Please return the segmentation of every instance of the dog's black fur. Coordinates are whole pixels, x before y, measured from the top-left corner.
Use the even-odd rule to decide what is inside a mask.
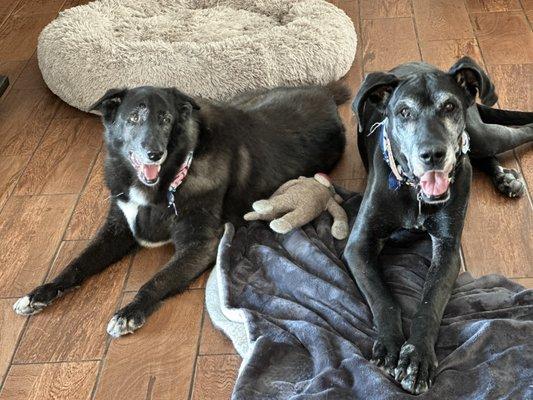
[[[446,73],[424,63],[411,63],[402,65],[387,73],[371,73],[365,79],[353,103],[353,109],[358,115],[360,129],[358,140],[360,153],[368,172],[368,182],[361,207],[346,247],[344,257],[360,289],[370,304],[378,334],[373,350],[372,359],[395,377],[405,390],[416,394],[425,392],[431,384],[437,364],[434,348],[443,312],[460,268],[459,246],[469,195],[471,180],[471,166],[468,155],[461,155],[459,141],[465,128],[471,139],[471,155],[497,182],[505,172],[493,156],[533,140],[533,113],[509,112],[474,105],[476,93],[484,103],[491,105],[496,101],[494,88],[487,75],[470,58],[462,58]],[[380,275],[378,256],[384,243],[393,233],[401,228],[426,230],[430,235],[433,243],[433,257],[418,310],[412,321],[410,333],[406,341],[402,328],[400,309]],[[384,160],[378,132],[371,127],[385,119],[383,126],[391,140],[394,158],[415,184],[394,189],[389,186],[390,167]],[[446,192],[435,196],[423,194],[420,188],[420,177],[432,170],[439,170],[451,175],[453,179]],[[512,197],[522,186],[513,175],[507,182],[500,181],[502,191]],[[487,124],[489,121],[509,125],[529,123],[530,125],[514,128]]]
[[[341,84],[335,83],[324,87],[280,88],[242,95],[227,103],[197,101],[175,89],[148,87],[110,90],[92,107],[102,113],[107,151],[105,177],[112,196],[109,214],[105,223],[91,244],[51,282],[37,288],[15,304],[15,310],[22,314],[32,314],[42,309],[67,290],[79,285],[88,277],[97,273],[143,245],[148,247],[171,241],[175,247],[175,254],[166,266],[140,289],[132,302],[117,312],[108,325],[108,332],[115,337],[132,332],[141,326],[162,300],[182,291],[214,261],[218,242],[224,222],[229,221],[238,226],[244,222],[242,217],[254,201],[269,196],[283,183],[299,176],[310,176],[319,171],[330,171],[341,157],[345,146],[344,128],[336,107],[350,99],[349,89]],[[194,150],[194,157],[187,177],[176,193],[177,216],[167,205],[167,188],[190,150]],[[132,157],[144,166],[151,168],[152,173],[139,172],[132,161]],[[153,171],[159,164],[161,168],[156,178]]]

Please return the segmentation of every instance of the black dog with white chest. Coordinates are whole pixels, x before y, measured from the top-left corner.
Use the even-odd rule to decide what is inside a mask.
[[[361,207],[345,250],[344,257],[360,289],[370,304],[378,334],[373,350],[372,360],[394,377],[406,391],[417,394],[427,391],[432,382],[437,364],[434,348],[442,316],[460,268],[460,242],[469,195],[472,170],[467,150],[470,135],[471,155],[480,166],[491,175],[499,190],[511,197],[519,196],[524,187],[515,172],[501,168],[494,156],[533,139],[533,125],[511,128],[491,123],[515,125],[533,122],[533,114],[498,110],[475,104],[476,94],[484,104],[493,105],[496,100],[494,88],[486,74],[470,58],[462,58],[446,73],[424,63],[403,64],[387,73],[375,72],[366,77],[352,105],[361,125],[358,140],[360,153],[368,172],[368,182]],[[403,333],[400,308],[380,275],[378,256],[386,240],[401,228],[427,231],[432,239],[433,254],[417,312],[411,323],[410,335],[406,338]]]
[[[154,277],[141,287],[132,302],[117,312],[108,324],[107,332],[115,337],[130,333],[142,326],[161,301],[182,291],[214,262],[217,244],[225,222],[229,221],[238,226],[244,222],[242,217],[254,201],[270,196],[282,183],[301,175],[310,176],[319,171],[330,171],[340,158],[345,146],[344,128],[336,107],[350,98],[349,90],[340,83],[322,87],[280,88],[241,95],[229,103],[197,101],[173,88],[144,87],[133,89],[114,89],[107,92],[93,107],[102,113],[107,153],[105,172],[106,183],[111,193],[111,203],[107,220],[89,246],[52,281],[37,288],[16,302],[13,309],[20,314],[33,314],[41,310],[66,291],[79,285],[90,276],[98,273],[141,246],[152,247],[173,242],[176,251],[170,261]]]

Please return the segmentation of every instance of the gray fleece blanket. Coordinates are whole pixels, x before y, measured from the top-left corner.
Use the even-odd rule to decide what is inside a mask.
[[[425,394],[418,396],[408,394],[380,369],[368,361],[376,334],[370,310],[340,258],[345,242],[334,241],[330,233],[330,218],[324,214],[311,224],[285,235],[274,234],[265,224],[257,222],[236,231],[228,224],[219,248],[217,264],[209,280],[206,293],[209,312],[214,323],[228,334],[243,357],[243,362],[234,388],[233,400],[274,399],[278,400],[314,399],[404,399],[417,397],[421,399],[533,399],[533,290],[527,290],[502,276],[490,275],[474,279],[466,272],[459,276],[443,318],[436,349],[439,366],[434,386]],[[404,232],[388,242],[381,256],[384,276],[403,311],[404,332],[409,333],[411,317],[415,311],[431,258],[430,239],[424,235],[415,235]],[[354,194],[344,204],[352,223],[360,202],[360,196]]]

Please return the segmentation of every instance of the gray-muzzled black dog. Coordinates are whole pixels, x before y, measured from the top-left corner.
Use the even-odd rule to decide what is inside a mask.
[[[354,112],[358,115],[360,127],[358,138],[359,150],[368,172],[368,182],[360,210],[350,236],[344,256],[357,284],[370,305],[378,333],[371,358],[396,379],[406,391],[417,394],[425,392],[432,383],[437,363],[434,347],[443,313],[460,268],[460,242],[470,189],[472,168],[467,154],[468,140],[466,133],[470,136],[471,156],[492,177],[496,187],[506,195],[512,197],[520,195],[524,187],[516,172],[501,168],[495,155],[533,140],[533,113],[503,111],[475,104],[476,94],[485,105],[493,105],[497,98],[489,78],[473,60],[464,57],[446,73],[424,63],[410,63],[401,65],[387,73],[379,72],[369,74],[365,79],[353,103]],[[413,318],[407,341],[402,328],[401,312],[380,274],[378,256],[386,240],[400,228],[426,230],[432,238],[433,255],[417,313]],[[524,126],[513,128],[495,124]]]
[[[107,157],[105,163],[105,179],[112,196],[107,220],[89,246],[51,282],[38,287],[15,303],[14,308],[18,314],[33,314],[40,311],[63,293],[142,246],[151,247],[173,242],[176,251],[168,264],[140,289],[133,300],[113,316],[107,328],[109,334],[116,337],[132,332],[141,327],[163,299],[182,291],[214,262],[218,242],[225,222],[229,221],[238,226],[244,222],[243,215],[255,201],[269,196],[284,182],[302,175],[310,176],[319,171],[330,171],[341,157],[345,146],[344,128],[336,107],[350,99],[349,89],[341,84],[336,83],[323,87],[279,88],[242,95],[227,104],[196,100],[175,89],[148,87],[109,90],[92,108],[102,113]]]

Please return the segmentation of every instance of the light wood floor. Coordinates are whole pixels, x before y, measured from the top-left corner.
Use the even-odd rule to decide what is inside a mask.
[[[229,397],[240,361],[226,338],[213,329],[204,307],[204,275],[187,293],[169,300],[135,335],[111,341],[105,332],[106,324],[115,310],[130,299],[138,288],[169,256],[169,249],[145,251],[124,260],[88,282],[81,289],[66,296],[41,314],[28,319],[15,315],[10,308],[15,299],[56,274],[93,236],[105,213],[108,195],[102,183],[102,130],[98,119],[66,106],[45,88],[37,66],[35,51],[37,34],[60,10],[78,4],[75,0],[0,0],[0,74],[7,74],[13,84],[0,102],[0,369],[1,400],[10,399],[225,399]],[[472,56],[488,69],[498,88],[501,107],[533,111],[533,63],[533,0],[332,0],[353,19],[359,34],[358,55],[346,79],[355,90],[366,72],[386,69],[405,61],[422,59],[447,69],[463,53]],[[521,170],[529,187],[529,194],[520,200],[508,200],[498,195],[484,176],[476,173],[462,246],[464,267],[473,274],[502,273],[529,287],[533,286],[533,217],[531,197],[533,186],[533,152],[530,145],[505,156],[505,164]],[[341,111],[350,133],[346,156],[333,176],[353,190],[364,186],[364,173],[355,151],[354,126],[348,106],[343,106]]]

